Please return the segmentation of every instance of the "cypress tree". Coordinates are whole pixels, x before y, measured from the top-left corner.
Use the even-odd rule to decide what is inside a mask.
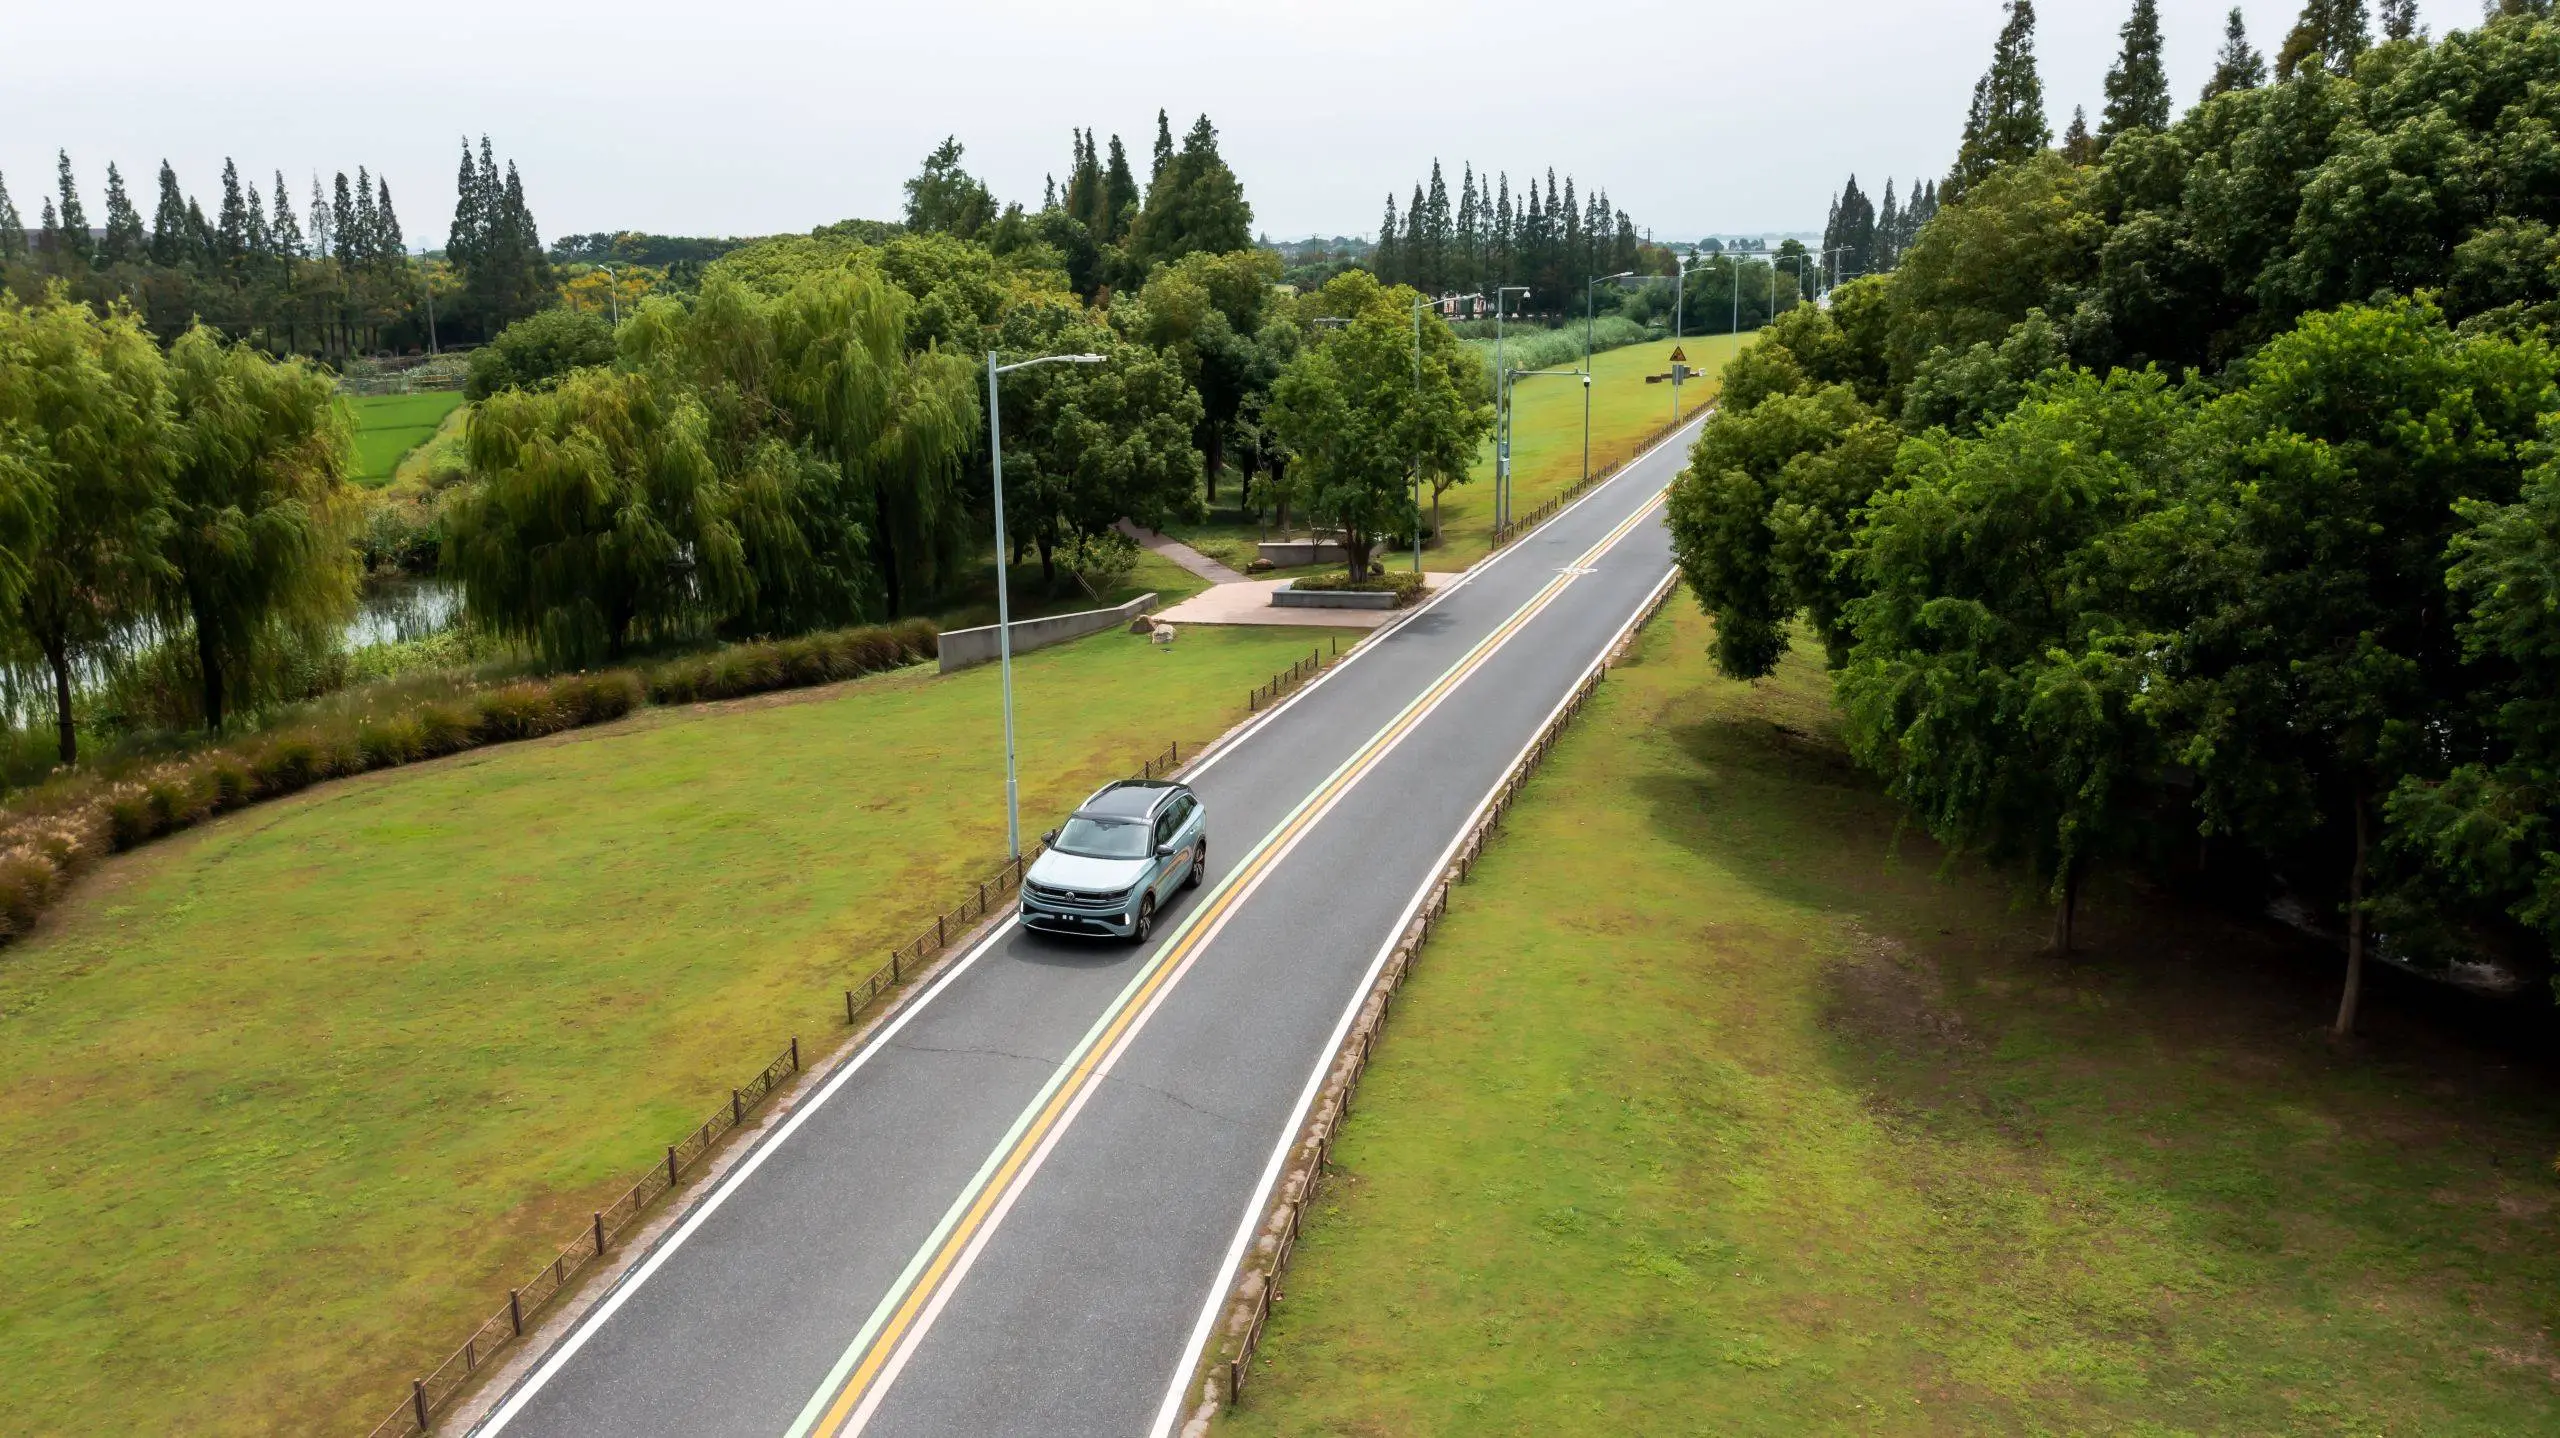
[[[62,249],[62,235],[52,197],[47,196],[42,199],[39,228],[34,245],[35,254],[42,260],[49,263],[57,263]]]
[[[329,258],[335,252],[337,219],[315,170],[312,179],[311,193],[307,212],[309,224],[308,237],[308,251],[311,259]]]
[[[1400,249],[1403,282],[1420,288],[1428,284],[1433,259],[1430,247],[1426,197],[1422,185],[1416,184],[1407,209]]]
[[[2136,128],[2164,132],[2171,122],[2171,101],[2163,59],[2157,0],[2135,0],[2130,16],[2120,31],[2123,49],[2105,79],[2106,102],[2097,137],[2101,151],[2120,135]]]
[[[1104,227],[1096,231],[1097,242],[1116,243],[1125,238],[1134,219],[1134,211],[1139,201],[1139,189],[1128,161],[1122,138],[1115,134],[1110,142],[1103,182]]]
[[[2053,137],[2043,109],[2043,94],[2034,54],[2035,17],[2032,0],[2008,0],[2008,18],[1997,40],[1992,63],[1975,88],[1956,164],[1945,185],[1949,198],[1956,199],[2002,166],[2025,161],[2047,148]]]
[[[108,165],[104,209],[105,229],[102,247],[102,261],[109,265],[132,263],[145,258],[148,243],[140,216],[131,202],[117,166],[112,162]]]
[[[2224,45],[2217,56],[2216,66],[2203,92],[2203,99],[2210,100],[2221,94],[2257,88],[2266,82],[2267,68],[2264,58],[2248,41],[2242,10],[2235,4],[2228,13]]]
[[[1371,270],[1382,284],[1392,285],[1401,281],[1401,243],[1397,202],[1391,190],[1386,197],[1384,213],[1371,258]]]
[[[1877,219],[1874,263],[1878,272],[1892,270],[1899,262],[1902,215],[1896,194],[1895,183],[1889,176]]]
[[[275,257],[262,195],[253,183],[245,187],[246,209],[246,252],[251,259],[261,265]]]
[[[60,232],[59,244],[62,252],[86,265],[93,261],[95,247],[83,207],[79,199],[72,167],[65,151],[58,151],[58,181],[60,204],[58,223]]]
[[[1429,184],[1426,235],[1426,261],[1423,271],[1424,288],[1434,293],[1448,290],[1453,267],[1453,222],[1451,201],[1440,163],[1435,156],[1432,166]]]
[[[1097,244],[1109,242],[1108,217],[1103,208],[1104,183],[1093,137],[1089,130],[1073,131],[1073,158],[1063,206],[1069,215],[1084,225]]]
[[[7,190],[4,178],[0,178],[0,261],[24,260],[27,252],[27,239],[23,221]]]
[[[377,178],[375,182],[376,191],[374,239],[377,259],[386,267],[397,266],[406,256],[405,238],[393,207],[386,180]]]
[[[270,228],[271,246],[278,257],[289,260],[305,257],[304,237],[291,205],[287,189],[280,172],[274,172],[272,215]]]
[[[2385,41],[2398,42],[2413,39],[2417,34],[2416,0],[2380,0],[2379,13]]]
[[[1508,186],[1507,171],[1498,172],[1498,178],[1491,273],[1486,277],[1490,283],[1508,282],[1514,274],[1518,217]]]
[[[196,265],[209,268],[214,264],[217,256],[218,241],[215,229],[207,220],[196,201],[191,196],[187,202],[185,222],[186,248],[189,260]]]
[[[355,264],[371,264],[377,262],[381,256],[380,227],[371,175],[365,167],[360,166],[353,189],[356,221],[352,226],[350,249]]]
[[[1160,107],[1158,119],[1158,130],[1152,153],[1151,176],[1149,183],[1150,190],[1163,179],[1175,155],[1174,145],[1170,134],[1168,113]]]
[[[2089,130],[2084,107],[2075,106],[2072,120],[2066,128],[2059,147],[2064,157],[2076,165],[2087,165],[2096,163],[2103,149],[2103,143]]]
[[[2356,58],[2371,46],[2365,0],[2308,0],[2278,55],[2275,66],[2278,79],[2291,79],[2309,65],[2342,76],[2350,71]]]
[[[332,225],[332,254],[342,267],[350,268],[361,255],[365,239],[365,229],[361,212],[357,209],[348,179],[341,171],[334,176],[331,207]]]
[[[151,206],[151,263],[172,266],[187,257],[187,199],[177,186],[177,171],[169,168],[169,161],[161,161],[161,188],[158,205]]]
[[[247,213],[244,196],[235,163],[227,157],[222,172],[222,196],[216,224],[217,259],[225,265],[236,264],[248,251]]]
[[[1470,162],[1463,164],[1461,189],[1455,218],[1458,252],[1452,274],[1453,286],[1466,290],[1481,289],[1481,246],[1479,234],[1483,220],[1480,201]]]
[[[448,260],[458,270],[468,272],[480,263],[485,219],[481,212],[482,190],[469,140],[464,137],[456,186],[456,205],[445,248]]]

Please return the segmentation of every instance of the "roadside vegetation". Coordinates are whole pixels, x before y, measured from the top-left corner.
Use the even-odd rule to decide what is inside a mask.
[[[2074,958],[2055,957],[2009,875],[1938,852],[1853,765],[1819,660],[1797,652],[1751,683],[1713,672],[1709,621],[1675,601],[1532,782],[1402,989],[1293,1260],[1232,1434],[2233,1432],[2523,1434],[2560,1424],[2560,1177],[2548,1014],[2510,1027],[2467,1000],[2399,979],[2351,1057],[2321,1037],[2330,1001],[2320,947],[2275,923],[2235,919],[2142,882],[2091,885]]]
[[[2211,875],[2240,910],[2278,906],[2336,941],[2344,959],[2333,1029],[2353,1034],[2374,960],[2545,992],[2560,931],[2559,605],[2560,473],[2549,439],[2560,414],[2559,290],[2541,162],[2544,96],[2560,78],[2560,23],[2543,3],[2500,4],[2480,26],[2431,39],[2397,6],[2309,4],[2269,71],[2235,19],[2208,95],[2177,116],[2160,74],[2157,6],[2134,4],[2102,117],[2051,149],[2027,0],[2016,0],[1974,104],[1941,207],[1883,274],[1788,315],[1727,373],[1727,403],[1703,433],[1670,505],[1675,543],[1691,588],[1716,617],[1715,660],[1736,678],[1772,673],[1804,623],[1838,676],[1850,749],[1935,837],[2031,872],[2053,902],[2053,943],[2070,950],[2083,880],[2108,869]]]
[[[989,666],[944,678],[916,668],[831,689],[706,707],[646,710],[624,722],[324,786],[117,858],[0,967],[0,1147],[14,1159],[0,1179],[0,1386],[28,1431],[312,1432],[367,1423],[469,1323],[736,1078],[794,1032],[821,1050],[843,1024],[836,991],[1001,859],[1004,821],[997,674]],[[1200,629],[1161,650],[1143,636],[1102,635],[1018,662],[1025,815],[1033,826],[1172,742],[1203,743],[1240,715],[1243,692],[1306,650],[1301,631]]]
[[[450,391],[347,398],[351,415],[354,450],[349,479],[370,490],[390,483],[403,460],[438,434],[444,423],[463,401],[460,393]]]

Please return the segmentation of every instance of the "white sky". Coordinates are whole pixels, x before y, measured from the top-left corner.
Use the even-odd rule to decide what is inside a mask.
[[[262,181],[281,167],[301,210],[312,172],[369,165],[388,177],[412,247],[438,244],[451,213],[458,135],[487,133],[520,168],[544,236],[623,228],[687,234],[762,234],[899,211],[899,184],[947,131],[1001,197],[1037,205],[1044,173],[1065,171],[1071,125],[1123,134],[1142,182],[1157,106],[1170,110],[1176,134],[1208,111],[1264,231],[1280,237],[1371,231],[1390,189],[1403,197],[1439,156],[1454,193],[1460,164],[1576,174],[1662,237],[1817,228],[1846,173],[1880,195],[1884,178],[1943,174],[2003,14],[1996,0],[1705,0],[1569,6],[1508,0],[1300,0],[1285,6],[1135,0],[672,4],[635,0],[585,10],[472,0],[394,6],[286,1],[9,0],[0,16],[0,172],[31,227],[61,147],[70,149],[93,224],[99,220],[105,164],[117,160],[147,217],[161,158],[211,211],[225,154]],[[2039,50],[2055,130],[2079,102],[2095,114],[2128,0],[2044,0]],[[2229,0],[2162,0],[2172,90],[2186,104],[2208,75]],[[2245,0],[2252,40],[2271,53],[2299,8],[2298,0]],[[2421,0],[2422,19],[2436,32],[2478,23],[2478,0]]]

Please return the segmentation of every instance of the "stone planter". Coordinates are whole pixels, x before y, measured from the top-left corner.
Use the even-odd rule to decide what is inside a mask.
[[[1398,607],[1398,594],[1393,591],[1335,590],[1317,590],[1299,591],[1292,583],[1274,590],[1271,601],[1274,606],[1286,607],[1387,610]]]

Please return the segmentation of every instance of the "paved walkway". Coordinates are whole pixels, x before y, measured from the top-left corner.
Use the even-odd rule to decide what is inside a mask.
[[[1154,621],[1167,624],[1254,625],[1374,629],[1397,617],[1398,610],[1279,607],[1271,602],[1271,594],[1288,580],[1243,581],[1218,585],[1154,615]],[[1459,575],[1425,572],[1426,590],[1435,590],[1455,581]]]
[[[1176,540],[1123,519],[1117,522],[1116,528],[1136,541],[1143,547],[1168,559],[1192,574],[1216,586],[1244,582],[1246,577],[1220,562]]]

